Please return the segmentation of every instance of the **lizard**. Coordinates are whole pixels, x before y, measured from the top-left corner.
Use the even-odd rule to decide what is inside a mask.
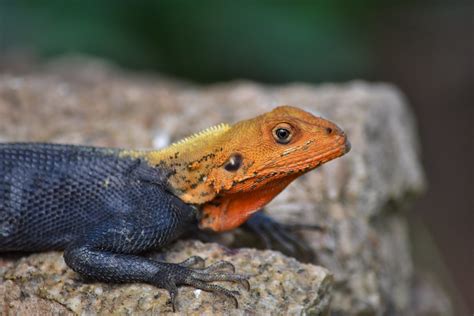
[[[343,130],[332,122],[293,106],[281,106],[259,116],[230,125],[222,124],[208,129],[159,150],[140,150],[41,143],[0,143],[0,252],[64,250],[63,256],[67,265],[78,274],[94,280],[113,283],[148,283],[167,290],[174,311],[179,286],[185,285],[227,296],[238,306],[235,292],[212,283],[218,281],[238,282],[249,288],[248,275],[236,274],[232,262],[220,261],[206,267],[202,258],[194,256],[180,263],[161,262],[144,257],[142,252],[162,248],[193,228],[218,232],[231,230],[241,225],[268,203],[296,178],[326,162],[341,156],[350,151],[350,144]]]

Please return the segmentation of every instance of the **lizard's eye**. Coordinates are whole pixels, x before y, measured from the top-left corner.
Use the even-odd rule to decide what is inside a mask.
[[[238,170],[240,168],[243,159],[241,154],[237,153],[235,153],[231,155],[228,160],[224,166],[225,170],[233,172]]]
[[[281,144],[285,144],[289,143],[292,138],[292,126],[286,123],[283,123],[278,125],[273,129],[273,135],[276,141]]]

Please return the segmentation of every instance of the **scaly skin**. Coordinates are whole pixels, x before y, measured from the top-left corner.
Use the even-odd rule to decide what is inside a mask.
[[[350,147],[343,132],[334,124],[296,108],[284,106],[250,120],[212,128],[158,151],[139,151],[66,145],[40,144],[0,144],[0,251],[42,251],[52,249],[64,249],[65,263],[75,271],[89,278],[105,282],[144,282],[168,289],[174,310],[178,285],[187,285],[224,295],[237,302],[233,292],[208,282],[219,281],[241,282],[248,287],[247,277],[233,273],[233,265],[222,261],[203,269],[203,260],[195,256],[179,264],[158,262],[139,255],[145,251],[161,248],[198,225],[203,229],[223,231],[237,227],[247,220],[250,215],[265,205],[298,176],[347,152]],[[250,222],[256,223],[261,216],[255,216]]]
[[[186,203],[197,205],[203,211],[199,227],[219,231],[231,230],[241,225],[255,212],[269,202],[290,183],[299,176],[350,151],[350,145],[343,131],[333,123],[292,106],[281,106],[269,112],[252,119],[239,122],[233,125],[220,125],[202,132],[160,151],[139,152],[135,151],[125,151],[121,154],[125,156],[144,157],[152,167],[160,165],[172,171],[169,182],[175,194]],[[275,133],[278,128],[290,129],[292,139],[287,143],[283,144],[276,141]],[[241,157],[241,166],[235,170],[228,171],[225,167],[236,155]]]

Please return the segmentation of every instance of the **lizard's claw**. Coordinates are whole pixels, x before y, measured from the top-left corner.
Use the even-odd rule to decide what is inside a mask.
[[[238,303],[236,296],[240,294],[238,291],[232,291],[218,285],[216,285],[208,282],[221,281],[235,282],[243,285],[247,290],[251,289],[248,280],[248,276],[234,273],[235,269],[234,265],[226,261],[219,261],[207,267],[203,267],[205,261],[200,257],[194,256],[178,264],[166,263],[166,268],[157,273],[154,279],[157,286],[167,289],[170,295],[173,311],[176,311],[176,300],[178,293],[178,285],[188,285],[206,291],[225,296],[231,299],[237,309]],[[226,272],[226,270],[231,270],[231,272]],[[200,267],[192,267],[198,265]]]

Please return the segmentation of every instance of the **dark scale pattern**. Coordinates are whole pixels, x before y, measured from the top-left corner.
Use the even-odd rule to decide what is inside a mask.
[[[137,255],[144,251],[164,246],[195,224],[196,216],[195,210],[170,193],[166,186],[166,170],[153,168],[141,160],[118,157],[118,150],[67,145],[37,144],[0,144],[0,251],[38,251],[52,249],[65,249],[65,261],[75,271],[90,278],[108,282],[147,282],[169,290],[174,304],[177,285],[185,284],[226,295],[234,299],[232,291],[205,282],[214,281],[246,281],[242,276],[211,269],[195,269],[184,263],[180,265],[153,261]]]
[[[164,190],[164,178],[161,173],[136,160],[119,158],[114,150],[59,145],[39,144],[1,144],[0,149],[0,250],[17,250],[34,251],[63,248],[93,227],[106,223],[123,226],[132,231],[136,226],[148,233],[145,243],[143,238],[136,242],[138,251],[161,246],[172,238],[179,222],[188,216],[187,223],[191,220],[194,213],[192,209]],[[142,175],[148,175],[158,183],[141,180]],[[159,231],[164,235],[159,238],[154,231]]]

